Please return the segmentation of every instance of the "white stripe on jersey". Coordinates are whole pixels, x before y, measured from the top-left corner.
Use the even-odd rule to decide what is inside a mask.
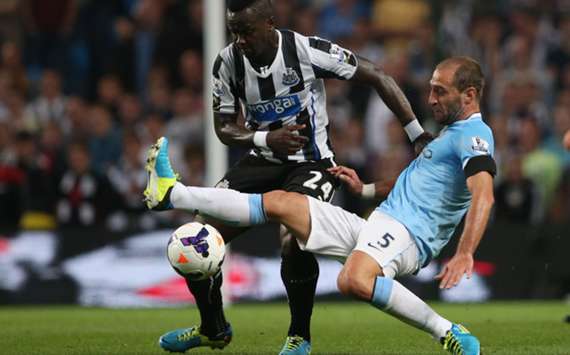
[[[315,37],[306,37],[289,30],[278,30],[279,44],[277,53],[271,65],[258,70],[252,66],[249,60],[232,44],[223,49],[214,63],[213,74],[214,100],[213,104],[215,112],[235,114],[241,109],[246,119],[246,126],[252,130],[274,130],[287,125],[305,124],[306,128],[298,132],[311,140],[306,146],[294,154],[287,156],[277,154],[266,148],[255,148],[252,154],[260,154],[267,159],[275,162],[292,161],[313,161],[333,156],[328,137],[328,116],[326,110],[326,99],[323,78],[350,79],[354,74],[357,67],[356,57],[349,51],[325,40]],[[238,109],[237,101],[242,104]]]

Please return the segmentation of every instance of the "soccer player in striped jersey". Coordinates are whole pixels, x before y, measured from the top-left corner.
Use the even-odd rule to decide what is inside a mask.
[[[467,57],[455,57],[442,61],[436,68],[430,82],[431,89],[429,99],[436,121],[445,126],[437,138],[430,142],[399,176],[385,201],[365,220],[336,206],[295,192],[275,191],[263,194],[250,194],[229,190],[185,186],[177,182],[168,159],[168,141],[163,137],[150,149],[147,167],[149,178],[146,194],[149,207],[170,203],[175,208],[200,211],[227,223],[242,225],[255,225],[271,221],[285,224],[304,250],[345,260],[337,281],[340,292],[366,302],[414,327],[426,331],[443,344],[444,349],[455,355],[481,355],[480,341],[462,325],[453,323],[440,315],[395,279],[407,275],[413,275],[435,258],[450,240],[464,216],[465,222],[455,254],[436,277],[440,282],[440,288],[448,289],[457,285],[465,275],[470,278],[474,263],[473,256],[485,230],[493,203],[493,177],[496,171],[492,130],[482,120],[479,103],[484,85],[484,80],[479,63]],[[343,167],[335,167],[330,169],[355,192],[362,193],[363,185],[353,170]],[[377,195],[386,193],[391,188],[391,183],[377,182],[371,188]]]
[[[229,170],[217,186],[250,193],[262,193],[277,189],[302,193],[323,201],[330,201],[338,181],[327,169],[335,166],[334,155],[329,139],[325,89],[323,79],[347,80],[372,86],[399,119],[416,148],[421,148],[431,139],[418,122],[407,100],[392,78],[377,67],[346,49],[319,37],[307,37],[292,31],[276,29],[273,21],[272,6],[269,0],[229,0],[227,14],[227,24],[234,41],[220,52],[213,65],[213,108],[216,133],[222,142],[228,145],[250,148],[250,152]],[[287,292],[291,315],[291,322],[281,355],[306,354],[310,352],[310,321],[319,269],[313,254],[301,250],[286,228],[282,227],[282,253],[281,276]],[[161,337],[160,345],[167,350],[182,351],[198,346],[224,347],[231,339],[232,331],[224,316],[220,291],[223,276],[219,275],[212,280],[199,281],[187,280],[188,287],[196,299],[201,318],[201,325],[168,333]],[[227,243],[243,230],[221,226],[209,221],[221,230]],[[245,118],[245,127],[237,123],[240,113]],[[152,206],[156,208],[166,208],[171,206]]]

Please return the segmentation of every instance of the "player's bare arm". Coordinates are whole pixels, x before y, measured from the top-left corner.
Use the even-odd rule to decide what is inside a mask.
[[[396,116],[409,135],[411,140],[414,144],[414,148],[417,155],[433,138],[430,133],[424,132],[419,124],[408,100],[405,95],[392,77],[387,74],[377,65],[364,58],[357,56],[358,60],[358,66],[354,75],[350,80],[356,83],[368,85],[372,86],[388,107]]]
[[[369,198],[379,198],[386,197],[392,189],[395,183],[396,179],[391,179],[381,180],[368,184],[364,184],[360,179],[355,170],[344,166],[336,166],[328,169],[328,171],[343,182],[353,194]]]
[[[247,148],[252,148],[256,145],[254,139],[255,132],[249,130],[238,123],[238,114],[226,114],[214,112],[214,125],[217,136],[224,144],[232,146],[239,146]],[[267,133],[265,137],[265,142],[260,144],[265,144],[274,151],[279,153],[292,154],[301,149],[308,142],[308,138],[298,134],[298,130],[304,129],[304,125],[290,125]]]
[[[467,186],[472,195],[472,202],[466,216],[464,229],[459,242],[456,253],[443,269],[435,278],[441,280],[440,288],[448,289],[458,284],[465,273],[469,279],[473,270],[473,256],[481,240],[485,230],[494,201],[493,188],[493,177],[488,171],[482,171],[467,178]]]

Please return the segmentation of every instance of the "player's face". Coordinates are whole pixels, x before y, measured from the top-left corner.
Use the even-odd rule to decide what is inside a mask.
[[[242,52],[249,58],[253,58],[260,57],[269,46],[273,29],[271,20],[257,17],[252,11],[247,9],[236,13],[230,12],[227,13],[227,22],[228,28],[232,35],[234,42]]]
[[[458,118],[459,120],[463,107],[461,100],[461,94],[453,84],[453,77],[455,70],[452,68],[442,68],[435,70],[430,81],[430,93],[428,101],[432,109],[435,119],[438,123],[446,125],[455,122]]]

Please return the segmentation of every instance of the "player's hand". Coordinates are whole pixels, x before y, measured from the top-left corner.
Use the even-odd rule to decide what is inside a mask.
[[[306,127],[304,124],[302,125],[293,125],[287,126],[271,131],[267,134],[266,141],[269,148],[273,151],[279,153],[291,155],[302,149],[309,140],[308,137],[299,135],[298,131]]]
[[[426,145],[430,143],[434,138],[432,134],[428,132],[424,132],[414,140],[413,145],[416,156],[420,154]]]
[[[345,183],[351,192],[357,195],[362,195],[363,184],[356,172],[352,169],[344,166],[336,166],[331,168],[327,169],[327,171],[339,179],[344,183]]]
[[[435,278],[440,280],[440,289],[447,289],[451,288],[455,286],[459,283],[462,278],[464,274],[467,274],[467,279],[471,277],[473,271],[474,263],[473,256],[470,254],[462,254],[455,254],[452,259],[444,266],[442,270]]]

